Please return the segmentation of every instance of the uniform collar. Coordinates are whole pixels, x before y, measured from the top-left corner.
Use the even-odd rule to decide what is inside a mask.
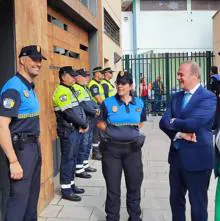
[[[97,81],[97,80],[93,78],[93,80],[99,84],[100,84],[100,81]]]
[[[32,82],[30,82],[23,76],[18,72],[17,71],[16,75],[28,88],[30,90],[35,88],[35,84]]]
[[[85,86],[78,83],[75,83],[75,84],[80,86],[83,87]]]
[[[71,86],[64,84],[66,83],[61,82],[60,85],[61,85],[70,89],[71,89]]]
[[[104,79],[103,80],[110,84],[114,89],[115,87],[111,82],[110,80]]]
[[[118,94],[116,94],[115,97],[119,105],[126,104],[124,102]],[[132,96],[132,100],[128,103],[130,103],[134,105],[136,104],[135,98],[136,97]]]

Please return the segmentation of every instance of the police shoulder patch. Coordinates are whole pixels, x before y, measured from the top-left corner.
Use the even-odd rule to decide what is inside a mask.
[[[3,100],[3,104],[4,108],[8,109],[12,109],[15,105],[15,101],[13,99],[9,98],[4,98]]]
[[[98,88],[94,87],[92,90],[93,90],[93,93],[98,93]]]
[[[59,97],[60,101],[64,102],[67,101],[67,96],[65,95],[63,95]]]

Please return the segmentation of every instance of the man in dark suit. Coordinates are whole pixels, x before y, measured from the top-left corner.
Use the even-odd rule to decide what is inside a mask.
[[[208,199],[207,192],[209,185],[210,178],[213,167],[213,155],[212,132],[212,128],[216,107],[216,96],[211,92],[207,90],[200,85],[200,75],[199,66],[197,63],[190,61],[186,61],[180,65],[177,75],[180,87],[180,88],[184,90],[173,95],[165,113],[160,121],[160,129],[164,131],[169,137],[171,140],[171,144],[169,154],[170,174],[169,172],[170,190],[170,202],[172,213],[172,221],[186,221],[185,214],[185,196],[187,191],[188,191],[191,208],[191,221],[208,221],[208,216],[207,209]]]

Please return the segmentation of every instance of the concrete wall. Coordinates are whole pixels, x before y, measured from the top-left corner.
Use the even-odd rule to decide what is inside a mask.
[[[136,16],[136,31],[133,35],[136,40],[137,53],[141,53],[149,51],[154,50],[154,52],[179,52],[188,50],[189,51],[200,51],[209,50],[213,48],[212,39],[213,38],[212,31],[212,17],[216,11],[147,11],[140,11],[138,3],[137,5]],[[122,17],[123,24],[122,22],[123,49],[124,54],[128,53],[132,53],[132,42],[131,37],[129,37],[128,33],[132,33],[133,28],[133,22],[131,18],[126,22],[124,21],[124,17],[131,17],[131,12],[123,12]]]
[[[133,16],[132,12],[128,11],[130,12],[122,12],[122,45],[123,54],[130,53],[133,51]]]
[[[213,18],[213,48],[215,56],[214,58],[214,62],[217,67],[218,65],[219,71],[220,69],[220,55],[217,54],[220,52],[220,28],[219,30],[220,22],[220,11],[218,11]]]
[[[109,66],[114,70],[121,70],[122,66],[122,62],[121,59],[118,63],[114,64],[114,53],[115,51],[118,55],[122,56],[122,52],[121,48],[122,42],[122,37],[121,39],[121,43],[119,47],[115,42],[111,40],[111,38],[107,36],[104,32],[104,7],[110,15],[121,30],[121,1],[111,0],[103,0],[103,24],[102,28],[103,32],[103,55],[104,65],[105,67]],[[122,36],[122,33],[119,34]]]

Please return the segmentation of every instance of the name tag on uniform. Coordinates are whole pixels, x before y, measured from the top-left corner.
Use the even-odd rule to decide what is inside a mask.
[[[117,106],[113,106],[112,109],[112,110],[114,113],[118,111],[118,107]]]
[[[24,96],[27,98],[29,98],[29,92],[27,90],[23,90]]]

